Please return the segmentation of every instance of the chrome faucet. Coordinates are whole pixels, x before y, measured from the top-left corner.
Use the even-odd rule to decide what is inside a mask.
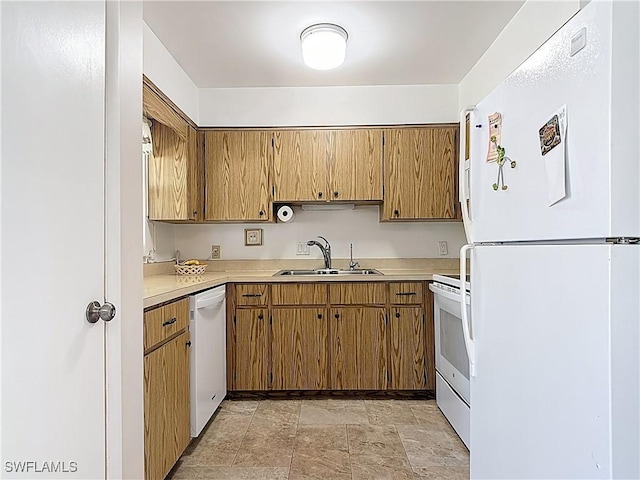
[[[326,269],[331,269],[331,248],[330,244],[327,239],[321,236],[317,237],[321,239],[326,243],[324,245],[319,242],[315,240],[309,240],[307,243],[308,246],[317,246],[321,251],[323,256]]]
[[[356,269],[356,267],[360,267],[359,262],[353,260],[353,245],[354,244],[350,243],[350,258],[349,269],[352,271]]]

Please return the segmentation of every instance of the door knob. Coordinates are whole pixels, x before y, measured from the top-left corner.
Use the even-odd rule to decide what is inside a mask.
[[[112,303],[106,302],[101,306],[98,301],[93,301],[88,304],[86,311],[86,318],[89,323],[96,323],[100,319],[107,322],[112,320],[116,314],[116,308]]]

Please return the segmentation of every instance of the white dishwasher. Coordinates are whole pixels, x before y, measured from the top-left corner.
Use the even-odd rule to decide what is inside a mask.
[[[225,286],[221,286],[190,296],[190,338],[191,342],[190,359],[190,377],[191,437],[197,437],[227,394],[226,383],[226,315]]]

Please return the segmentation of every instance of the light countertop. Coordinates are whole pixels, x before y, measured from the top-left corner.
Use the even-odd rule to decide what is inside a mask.
[[[459,270],[454,267],[454,262],[442,262],[435,265],[415,265],[419,268],[391,268],[376,268],[384,275],[323,275],[321,279],[316,275],[284,276],[273,277],[280,268],[254,270],[232,269],[208,272],[197,276],[179,276],[172,273],[158,273],[144,277],[144,308],[150,307],[204,290],[228,283],[256,283],[269,282],[273,283],[306,282],[356,282],[363,281],[367,282],[384,281],[430,281],[435,273],[448,274],[457,274]]]

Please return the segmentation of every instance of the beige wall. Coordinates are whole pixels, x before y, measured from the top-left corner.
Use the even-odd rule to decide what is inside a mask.
[[[427,223],[419,222],[395,223],[380,223],[378,206],[360,206],[352,210],[330,211],[303,211],[298,207],[294,207],[294,218],[290,223],[260,224],[245,224],[177,225],[175,232],[175,245],[180,250],[182,258],[206,258],[211,254],[211,244],[221,245],[221,258],[226,259],[296,259],[322,258],[318,248],[312,247],[308,256],[296,256],[297,242],[305,242],[321,234],[331,242],[333,258],[349,258],[349,243],[353,243],[354,258],[419,258],[438,257],[437,242],[443,240],[448,241],[449,258],[458,258],[460,246],[466,242],[461,223]],[[263,228],[263,246],[244,247],[244,228]]]
[[[214,88],[200,89],[200,101],[199,106],[201,126],[262,126],[365,125],[383,124],[457,122],[458,116],[458,85],[410,85],[376,86],[314,87],[256,88]]]

